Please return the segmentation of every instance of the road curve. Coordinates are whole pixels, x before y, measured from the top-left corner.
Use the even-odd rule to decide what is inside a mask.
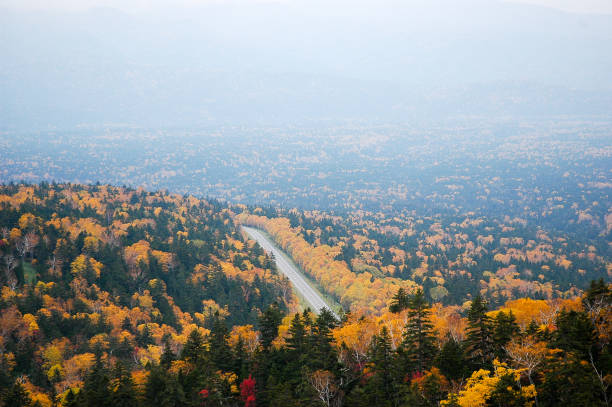
[[[278,270],[287,276],[293,285],[309,304],[314,311],[318,314],[323,308],[327,308],[339,321],[338,315],[333,311],[313,288],[306,281],[302,276],[295,265],[286,260],[282,252],[277,248],[273,242],[257,229],[245,226],[242,226],[243,230],[252,238],[257,241],[260,246],[267,252],[273,254]]]

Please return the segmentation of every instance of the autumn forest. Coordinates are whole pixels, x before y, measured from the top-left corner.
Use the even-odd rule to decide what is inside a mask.
[[[0,407],[612,407],[612,33],[612,0],[0,0]]]
[[[73,406],[216,406],[509,406],[608,405],[610,399],[612,291],[608,283],[609,261],[593,248],[572,242],[571,251],[559,236],[531,230],[521,219],[506,219],[483,228],[484,220],[469,214],[459,223],[445,224],[400,214],[390,220],[369,215],[341,217],[316,211],[288,210],[231,204],[189,196],[109,185],[45,184],[9,184],[0,188],[2,273],[0,332],[2,405]],[[316,313],[304,306],[271,257],[241,231],[240,225],[252,225],[268,232],[312,280],[342,306],[340,321],[327,311]]]

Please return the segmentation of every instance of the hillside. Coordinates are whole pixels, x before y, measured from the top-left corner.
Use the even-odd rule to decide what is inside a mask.
[[[230,328],[236,325],[254,326],[260,313],[275,302],[283,311],[294,304],[288,281],[277,274],[274,264],[259,247],[245,241],[233,223],[228,208],[216,202],[168,194],[164,192],[154,193],[106,186],[44,185],[37,186],[0,186],[0,248],[2,255],[1,344],[5,362],[9,364],[12,375],[28,375],[34,385],[48,387],[50,379],[58,391],[80,386],[98,347],[120,359],[128,359],[133,368],[158,360],[166,342],[175,352],[194,329],[206,335],[219,318]],[[51,373],[56,369],[58,373],[55,380]]]
[[[395,242],[382,239],[383,218],[376,223],[291,211],[285,219],[282,212],[236,206],[185,196],[101,185],[44,184],[0,186],[0,226],[3,275],[0,305],[0,405],[7,406],[269,406],[510,406],[607,405],[611,395],[612,287],[600,279],[585,285],[585,291],[554,291],[540,299],[496,296],[484,287],[470,293],[470,301],[450,302],[413,274],[424,268],[408,266],[409,276],[395,275],[393,263],[403,258]],[[277,273],[273,259],[238,231],[242,222],[266,228],[301,267],[349,309],[340,322],[324,309],[318,316],[307,310],[294,314],[297,304],[287,280]],[[394,255],[389,266],[365,260],[380,261],[387,251]],[[434,246],[444,240],[416,234]],[[354,233],[358,224],[362,234],[372,234],[369,242]]]

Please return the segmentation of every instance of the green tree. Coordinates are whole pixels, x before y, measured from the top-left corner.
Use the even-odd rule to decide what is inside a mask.
[[[204,339],[201,334],[197,329],[193,329],[190,333],[185,344],[181,353],[181,359],[188,361],[195,364],[199,362],[204,358],[205,354],[205,344]]]
[[[429,368],[437,351],[435,333],[430,318],[429,304],[426,300],[422,290],[418,289],[414,295],[410,298],[408,305],[408,321],[406,325],[401,346],[401,351],[402,355],[405,360],[407,370],[414,372],[422,372]]]
[[[6,395],[4,399],[4,407],[19,407],[30,406],[32,402],[30,397],[21,383],[17,380],[16,380]]]
[[[208,353],[211,361],[219,370],[226,371],[231,371],[233,366],[233,357],[231,349],[229,345],[229,331],[223,320],[222,320],[217,313],[214,318],[212,328],[207,342],[208,346]]]
[[[491,370],[494,354],[493,331],[490,319],[486,314],[488,310],[486,303],[479,295],[472,302],[468,314],[468,323],[466,343],[466,351],[474,368],[479,369],[481,368]]]
[[[311,370],[325,370],[337,372],[337,354],[332,344],[333,340],[331,331],[336,326],[337,322],[331,311],[326,308],[322,309],[313,326],[311,335],[308,342],[310,343],[310,352],[308,352],[308,360]]]
[[[436,367],[438,367],[444,376],[451,380],[459,381],[468,376],[467,362],[465,353],[462,344],[450,337],[443,345],[439,353],[436,358],[435,363]]]
[[[544,368],[544,379],[537,389],[539,407],[574,406],[598,406],[605,405],[603,395],[592,368],[589,363],[583,360],[579,360],[575,355],[568,354],[550,359]]]
[[[95,360],[94,364],[86,377],[82,391],[82,395],[85,407],[100,407],[111,406],[111,392],[109,387],[110,381],[107,368],[105,366],[102,360],[102,350],[98,347],[95,352]]]
[[[113,390],[111,400],[112,407],[131,407],[137,405],[136,393],[133,381],[129,371],[128,371],[119,360],[113,368],[111,386]]]
[[[180,381],[174,375],[169,375],[165,370],[158,366],[151,366],[145,387],[144,396],[145,405],[164,407],[184,407],[188,406],[184,391]]]
[[[379,335],[376,335],[373,339],[370,353],[371,367],[373,374],[368,383],[366,391],[372,394],[372,400],[376,406],[392,406],[397,396],[397,387],[395,381],[394,356],[394,352],[392,351],[390,335],[386,327],[383,327]]]
[[[160,364],[165,370],[169,369],[172,363],[176,358],[176,356],[172,350],[168,339],[164,342],[164,349],[162,354],[160,358]]]
[[[276,303],[274,303],[267,308],[259,319],[259,326],[261,334],[261,341],[264,351],[269,351],[272,343],[278,335],[278,328],[282,320],[283,315],[280,309]]]
[[[407,293],[404,288],[400,287],[397,293],[393,296],[392,301],[388,309],[393,313],[398,313],[407,308],[408,308],[410,299]]]
[[[495,356],[500,360],[504,360],[506,357],[506,353],[504,349],[514,336],[518,335],[520,332],[516,319],[511,311],[507,314],[502,311],[497,313],[494,323],[493,334],[493,339],[495,350]]]
[[[596,340],[594,327],[589,317],[586,313],[577,311],[568,311],[563,310],[557,315],[556,322],[557,329],[554,334],[553,341],[553,345],[565,351],[573,353],[582,360],[589,360],[591,352]]]
[[[306,332],[302,317],[299,313],[296,313],[293,318],[290,326],[288,330],[288,335],[286,339],[287,348],[293,356],[298,358],[304,354],[306,343]]]
[[[488,406],[503,407],[523,407],[532,405],[533,400],[525,396],[524,392],[521,391],[520,383],[516,381],[513,374],[506,374],[501,376],[494,389],[487,399],[485,404]]]

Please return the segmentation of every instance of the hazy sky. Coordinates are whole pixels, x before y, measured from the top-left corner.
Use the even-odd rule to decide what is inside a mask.
[[[205,3],[255,3],[278,2],[289,2],[293,0],[126,0],[13,0],[0,0],[0,6],[11,8],[70,10],[81,10],[93,7],[105,6],[119,9],[130,12],[147,11],[163,8],[190,7]],[[612,0],[511,0],[511,2],[518,2],[546,6],[570,12],[604,14],[612,14]]]
[[[190,125],[195,128],[213,122],[270,123],[306,120],[408,120],[412,117],[437,120],[454,115],[495,117],[506,115],[596,115],[612,113],[612,0],[147,0],[0,0],[0,126],[14,129],[118,123],[152,126]]]

